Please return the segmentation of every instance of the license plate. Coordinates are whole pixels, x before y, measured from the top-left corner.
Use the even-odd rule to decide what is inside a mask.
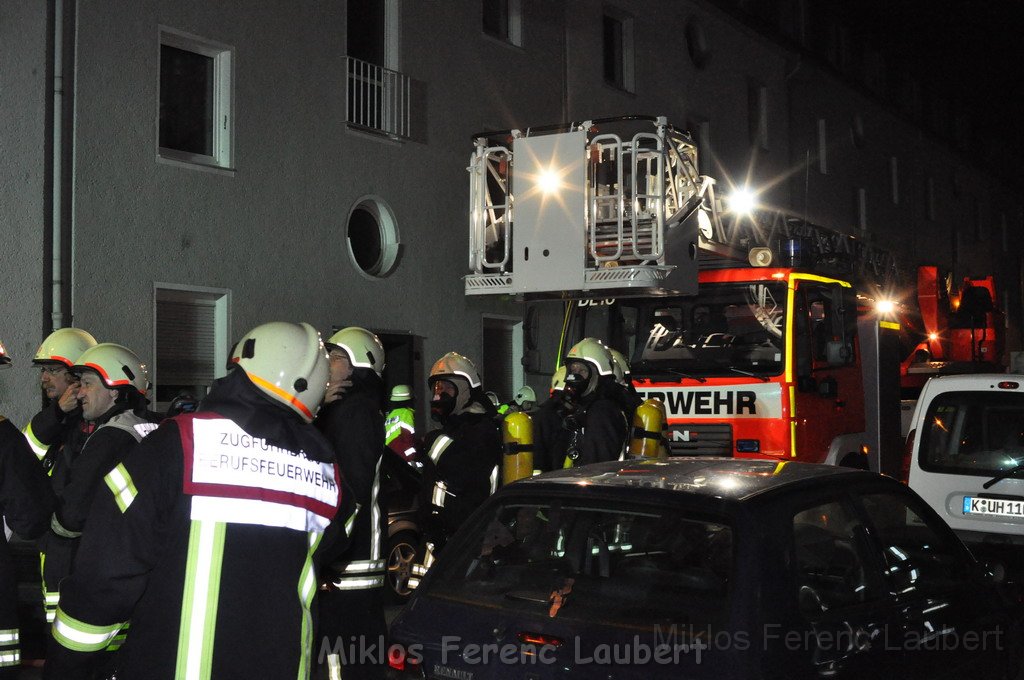
[[[968,515],[983,515],[1018,518],[1024,518],[1024,501],[1016,500],[981,498],[965,496],[963,502],[963,514]]]

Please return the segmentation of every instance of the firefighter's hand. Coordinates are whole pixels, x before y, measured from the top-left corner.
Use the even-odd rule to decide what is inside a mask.
[[[340,400],[352,385],[352,380],[346,380],[338,383],[330,385],[324,398],[324,403],[327,404]]]
[[[70,385],[59,398],[58,403],[59,408],[65,413],[69,413],[78,407],[78,393],[79,385],[77,382]]]

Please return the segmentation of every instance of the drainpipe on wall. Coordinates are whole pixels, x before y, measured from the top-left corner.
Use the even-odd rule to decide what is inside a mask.
[[[63,248],[62,220],[63,158],[63,38],[63,10],[64,0],[54,0],[53,47],[53,84],[52,169],[51,222],[52,251],[51,270],[52,279],[51,302],[51,325],[54,330],[63,327],[64,316],[62,306],[63,282],[62,278]]]

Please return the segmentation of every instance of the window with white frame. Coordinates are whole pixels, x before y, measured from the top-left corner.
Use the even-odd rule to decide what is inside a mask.
[[[225,375],[230,347],[229,329],[230,290],[157,283],[154,287],[155,320],[153,381],[157,410],[164,411],[175,398],[184,393],[199,400],[206,395],[213,380]]]
[[[484,33],[490,36],[517,46],[522,46],[522,21],[521,0],[482,0],[482,26]]]
[[[604,80],[610,85],[632,93],[635,89],[634,78],[634,66],[635,60],[633,30],[633,17],[615,8],[606,7],[603,14],[603,70]]]
[[[233,48],[161,26],[160,33],[158,123],[158,152],[160,158],[189,163],[228,168],[233,167],[233,87]]]

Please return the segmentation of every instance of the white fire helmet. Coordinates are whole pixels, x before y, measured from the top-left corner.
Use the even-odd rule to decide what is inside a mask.
[[[622,353],[615,349],[609,347],[608,350],[611,356],[615,375],[616,382],[622,385],[626,385],[627,381],[626,376],[630,374],[630,367],[627,359]]]
[[[594,338],[584,338],[570,349],[565,358],[565,364],[574,361],[586,361],[602,376],[614,376],[615,373],[610,352],[600,341]]]
[[[455,352],[449,352],[436,361],[432,366],[428,380],[428,385],[439,379],[454,378],[460,377],[466,380],[471,388],[480,387],[481,381],[480,376],[474,364],[466,357]]]
[[[378,337],[373,333],[363,328],[357,327],[349,327],[339,331],[330,337],[325,343],[328,350],[336,348],[344,350],[348,355],[349,361],[353,367],[370,368],[380,377],[385,365],[385,353],[383,345]]]
[[[149,388],[148,372],[141,360],[132,350],[114,343],[101,343],[84,351],[72,367],[73,371],[77,373],[92,371],[96,373],[107,388],[112,389],[119,387],[132,387],[144,396]]]
[[[270,322],[256,327],[247,333],[234,347],[231,362],[243,370],[252,383],[269,397],[294,411],[307,422],[312,422],[326,391],[329,377],[329,363],[326,350],[318,332],[308,323]]]
[[[54,362],[60,363],[69,368],[76,364],[83,352],[98,345],[95,339],[89,332],[76,328],[61,328],[48,335],[38,348],[32,361],[37,364]]]

